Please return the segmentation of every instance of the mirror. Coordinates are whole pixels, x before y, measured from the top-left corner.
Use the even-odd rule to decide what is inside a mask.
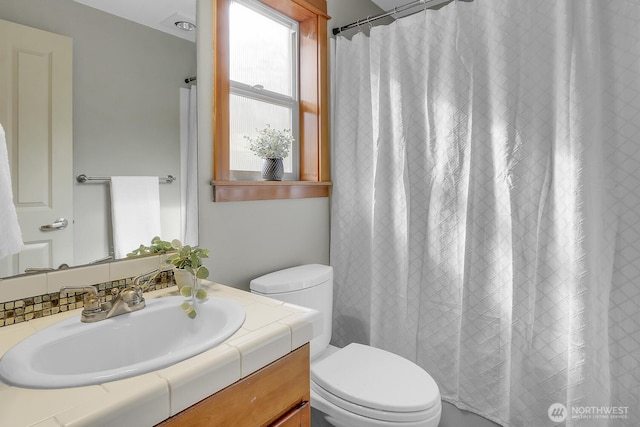
[[[133,4],[137,12],[146,11],[143,15],[150,15],[159,28],[172,25],[176,17],[195,17],[195,0],[146,1],[147,7],[140,7],[142,1],[86,0],[0,0],[0,19],[70,37],[73,41],[73,165],[68,178],[73,181],[73,255],[67,265],[82,265],[105,259],[112,254],[109,181],[76,182],[75,177],[83,173],[92,178],[125,175],[175,176],[179,181],[160,184],[162,238],[166,240],[180,237],[181,196],[180,183],[180,89],[191,87],[185,80],[196,75],[196,47],[194,33],[181,37],[169,34],[176,29],[167,28],[167,33],[97,9],[100,3],[117,8]]]

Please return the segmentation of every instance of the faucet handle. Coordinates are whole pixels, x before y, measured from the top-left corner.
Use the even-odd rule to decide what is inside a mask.
[[[96,288],[93,286],[62,286],[59,291],[61,294],[66,293],[80,291],[92,294],[93,295],[98,296],[98,292]]]
[[[137,286],[133,286],[135,287],[130,287],[126,288],[120,292],[119,296],[127,305],[132,306],[136,306],[140,304],[145,302],[142,292],[141,288]]]
[[[71,292],[82,291],[84,295],[83,296],[83,301],[85,310],[89,311],[93,311],[100,310],[100,301],[97,289],[93,286],[62,286],[59,291],[61,295]]]

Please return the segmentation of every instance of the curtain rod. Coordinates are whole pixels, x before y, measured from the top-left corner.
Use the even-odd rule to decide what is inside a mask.
[[[336,35],[346,30],[358,27],[361,25],[370,23],[375,21],[407,10],[418,6],[423,5],[425,9],[435,7],[453,0],[416,0],[409,3],[384,12],[377,15],[371,16],[347,25],[341,27],[333,28],[332,33]],[[468,2],[472,0],[464,0]]]
[[[91,177],[84,174],[81,174],[76,177],[76,181],[79,183],[85,183],[89,181],[97,181],[106,182],[111,181],[111,177]],[[177,179],[173,176],[169,175],[166,177],[159,177],[160,183],[171,183]]]

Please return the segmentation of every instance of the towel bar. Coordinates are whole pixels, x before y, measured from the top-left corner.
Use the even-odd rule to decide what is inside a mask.
[[[76,177],[77,182],[80,183],[85,183],[89,181],[104,181],[106,182],[111,180],[111,178],[109,177],[90,177],[84,174],[81,174]],[[159,177],[160,182],[163,183],[169,183],[169,184],[176,180],[176,179],[173,175],[169,175],[166,177]]]

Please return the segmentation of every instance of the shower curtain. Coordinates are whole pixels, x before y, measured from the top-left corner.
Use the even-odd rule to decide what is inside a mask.
[[[471,3],[454,2],[437,11],[424,11],[348,39],[339,36],[336,49],[331,258],[335,271],[334,345],[362,342],[398,353],[425,368],[438,383],[443,399],[506,426],[640,426],[640,61],[640,4],[633,0],[484,0]]]
[[[198,145],[197,132],[197,87],[194,83],[190,88],[180,88],[180,141],[181,163],[180,167],[181,203],[181,240],[183,244],[197,247],[199,243],[198,230],[198,209],[197,164]]]

